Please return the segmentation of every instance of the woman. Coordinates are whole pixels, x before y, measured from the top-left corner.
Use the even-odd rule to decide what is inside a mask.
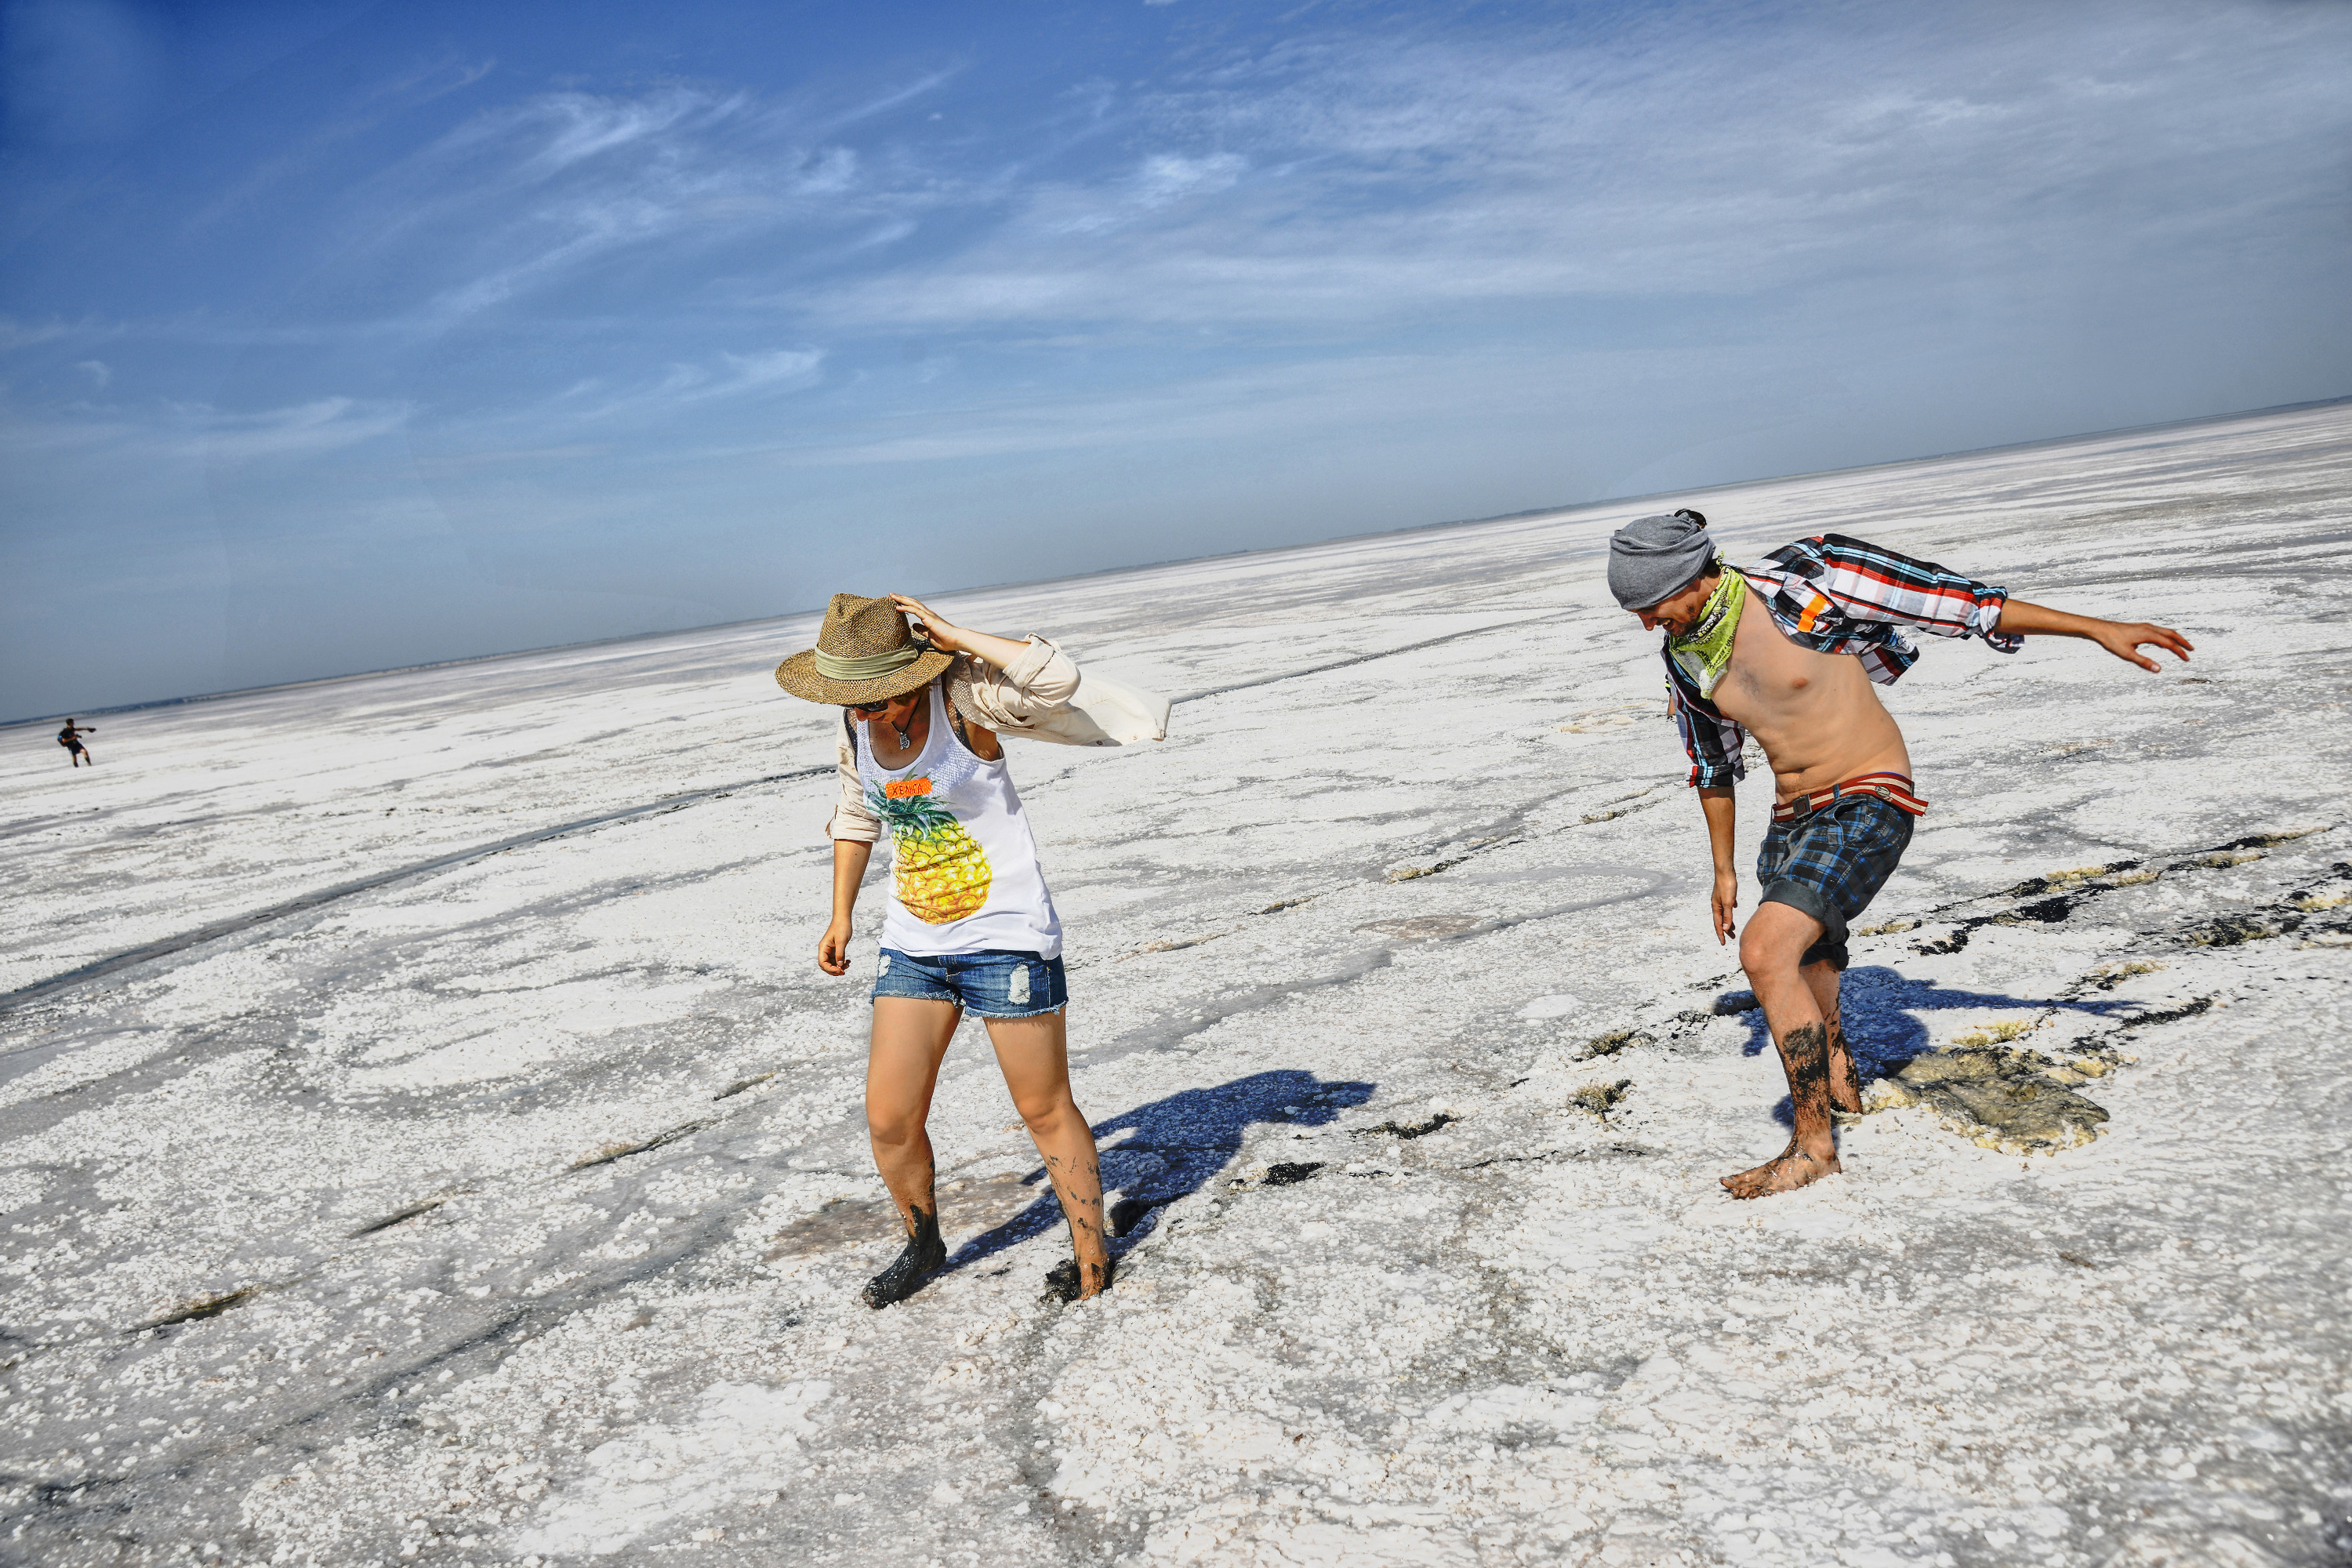
[[[1100,680],[1087,680],[1054,644],[1039,637],[1018,641],[956,627],[913,598],[833,597],[814,648],[784,660],[775,677],[792,695],[845,709],[838,754],[842,795],[827,828],[834,844],[833,912],[817,960],[828,975],[847,972],[854,905],[875,843],[887,827],[896,862],[873,1000],[866,1108],[873,1157],[901,1215],[908,1240],[901,1256],[866,1286],[863,1298],[877,1310],[907,1299],[946,1261],[934,1194],[935,1160],[924,1122],[944,1055],[964,1012],[982,1017],[1014,1103],[1038,1149],[1069,1226],[1075,1257],[1048,1277],[1065,1300],[1093,1297],[1111,1283],[1097,1159],[1088,1122],[1074,1103],[1067,1071],[1062,932],[1003,755],[999,731],[1070,743],[1108,744],[1164,733],[1165,704]],[[923,626],[924,642],[911,636],[907,616]]]

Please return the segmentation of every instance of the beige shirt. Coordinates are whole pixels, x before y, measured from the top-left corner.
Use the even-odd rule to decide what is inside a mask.
[[[1004,737],[1078,745],[1116,745],[1164,738],[1169,704],[1165,700],[1104,678],[1083,676],[1073,661],[1052,641],[1032,634],[1023,653],[1001,671],[970,657],[959,657],[947,673],[948,695],[967,722],[980,724]],[[827,826],[828,837],[874,843],[880,837],[881,824],[865,800],[846,724],[836,739],[840,796]]]

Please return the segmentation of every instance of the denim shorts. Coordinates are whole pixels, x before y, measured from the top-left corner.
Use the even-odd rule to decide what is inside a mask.
[[[1067,1005],[1067,992],[1063,961],[1026,952],[994,951],[937,956],[910,955],[886,948],[881,951],[872,998],[896,997],[947,1002],[982,1018],[1019,1018],[1055,1013]]]
[[[1820,921],[1823,936],[1801,957],[1801,965],[1826,961],[1841,972],[1847,966],[1848,924],[1866,908],[1894,871],[1912,836],[1914,818],[1877,795],[1858,793],[1770,826],[1759,852],[1756,871],[1760,889],[1759,902],[1783,902]]]

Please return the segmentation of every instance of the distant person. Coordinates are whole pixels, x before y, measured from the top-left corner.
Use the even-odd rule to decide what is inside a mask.
[[[1722,1182],[1735,1197],[1750,1198],[1800,1187],[1839,1170],[1832,1113],[1860,1111],[1860,1086],[1841,1027],[1838,996],[1849,928],[1894,870],[1927,804],[1914,794],[1905,738],[1871,688],[1895,680],[1917,658],[1896,628],[1906,626],[1948,637],[1979,637],[2001,652],[2014,652],[2025,635],[2080,637],[2150,672],[2159,666],[2137,650],[2151,644],[2186,661],[2193,645],[2169,627],[2079,616],[2027,603],[1924,562],[1832,532],[1801,540],[1769,553],[1757,568],[1731,568],[1707,534],[1705,516],[1688,510],[1630,521],[1612,537],[1607,578],[1615,599],[1647,628],[1664,627],[1671,710],[1690,758],[1713,852],[1712,920],[1720,943],[1735,932],[1734,795],[1747,734],[1759,741],[1775,774],[1776,806],[1757,865],[1759,906],[1741,937],[1740,958],[1784,1064],[1794,1113],[1794,1136],[1780,1156]]]
[[[873,993],[866,1109],[874,1159],[901,1215],[907,1239],[902,1254],[864,1289],[864,1300],[877,1310],[907,1299],[946,1262],[926,1120],[942,1059],[964,1012],[982,1018],[1016,1109],[1035,1143],[1068,1224],[1074,1256],[1047,1277],[1066,1301],[1094,1297],[1112,1282],[1097,1148],[1069,1085],[1062,930],[1003,752],[999,733],[1084,744],[1111,744],[1164,735],[1166,703],[1080,673],[1057,646],[1039,637],[1018,641],[958,627],[909,596],[833,596],[814,648],[783,660],[774,674],[788,693],[844,710],[837,755],[840,797],[827,827],[834,845],[832,913],[816,962],[836,977],[848,970],[854,909],[875,842],[888,829],[895,866]],[[914,638],[907,617],[922,625],[926,641]]]
[[[58,744],[68,751],[72,765],[78,767],[86,762],[94,768],[94,760],[81,740],[82,735],[95,732],[95,726],[78,726],[75,721],[69,717],[57,737]]]

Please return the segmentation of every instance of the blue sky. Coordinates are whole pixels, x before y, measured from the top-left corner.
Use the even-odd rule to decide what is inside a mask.
[[[1529,5],[1136,4],[162,5],[28,0],[0,14],[0,564],[13,591],[0,637],[0,716],[29,715],[778,613],[860,593],[1001,582],[2352,394],[2352,5],[2301,3]]]

